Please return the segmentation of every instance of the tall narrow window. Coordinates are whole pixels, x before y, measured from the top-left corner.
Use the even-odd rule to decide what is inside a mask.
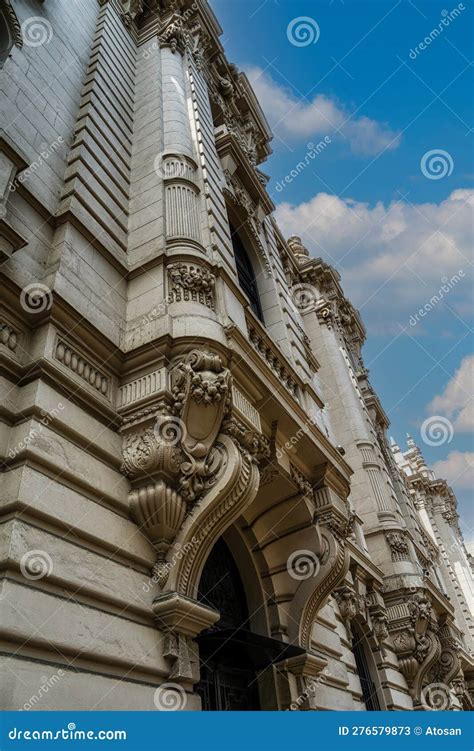
[[[365,639],[357,634],[353,637],[352,650],[355,658],[356,666],[361,685],[363,701],[368,711],[380,711],[381,709],[377,693],[377,688],[372,678],[366,657],[364,644]]]
[[[253,311],[260,321],[264,322],[262,309],[254,270],[252,264],[243,244],[242,239],[231,224],[231,234],[233,247],[236,263],[237,272],[240,286],[248,298]]]

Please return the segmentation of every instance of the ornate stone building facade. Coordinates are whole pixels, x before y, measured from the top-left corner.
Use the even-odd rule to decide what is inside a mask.
[[[337,272],[322,260],[311,258],[297,236],[285,241],[276,225],[261,164],[269,154],[271,133],[248,81],[224,56],[218,22],[205,0],[81,0],[80,5],[58,0],[0,0],[2,117],[1,152],[1,302],[0,321],[2,588],[2,706],[7,708],[152,709],[173,706],[189,709],[376,709],[471,708],[474,677],[469,567],[457,521],[455,497],[444,481],[435,479],[412,442],[405,454],[386,441],[387,419],[360,356],[365,333],[360,316],[344,295]]]

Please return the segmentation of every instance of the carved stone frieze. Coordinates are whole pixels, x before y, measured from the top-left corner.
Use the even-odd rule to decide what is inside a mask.
[[[266,336],[257,329],[252,323],[248,322],[249,339],[254,348],[257,350],[280,381],[295,398],[298,398],[298,385],[285,363],[284,359],[274,346],[270,346],[269,341]]]
[[[191,44],[191,35],[188,26],[180,13],[174,13],[159,34],[159,39],[160,47],[169,47],[174,55],[177,51],[183,54],[187,46]]]
[[[18,343],[18,334],[10,325],[3,321],[0,321],[0,344],[4,345],[8,349],[13,352],[16,350]]]
[[[110,390],[110,379],[96,367],[85,357],[81,355],[78,351],[70,346],[59,338],[56,343],[54,355],[55,359],[57,360],[104,396],[108,397]]]
[[[270,455],[270,447],[268,439],[259,432],[250,428],[241,421],[232,416],[225,420],[222,427],[222,432],[232,437],[238,444],[244,453],[245,451],[250,457],[254,457],[260,461],[265,459],[269,459]]]
[[[409,547],[404,533],[400,532],[388,532],[386,535],[386,539],[390,548],[392,560],[397,561],[409,560]]]
[[[170,302],[197,302],[208,307],[215,311],[214,289],[215,283],[215,276],[208,269],[194,264],[181,263],[168,266],[168,275],[170,287]]]

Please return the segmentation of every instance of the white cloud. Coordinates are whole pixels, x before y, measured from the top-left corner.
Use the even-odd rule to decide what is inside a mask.
[[[351,118],[349,113],[336,100],[322,94],[315,96],[312,101],[307,101],[294,95],[290,89],[279,84],[258,67],[251,67],[246,72],[273,131],[284,140],[299,138],[309,138],[324,135],[332,137],[337,136],[336,128],[341,131],[341,138],[347,138],[353,153],[366,155],[377,154],[384,149],[394,149],[400,144],[400,135],[388,127],[386,123],[381,123],[364,116]]]
[[[443,311],[452,320],[444,305],[448,304],[461,317],[465,316],[470,295],[469,265],[472,254],[472,209],[474,205],[474,190],[454,190],[443,202],[412,205],[404,201],[394,201],[387,206],[381,202],[373,205],[320,192],[307,202],[297,205],[282,203],[277,207],[276,216],[285,236],[299,233],[313,256],[321,257],[340,271],[346,294],[361,311],[370,332],[398,334],[404,326],[411,335],[422,333],[429,319]],[[429,303],[447,280],[452,280],[454,275],[460,276],[436,304]],[[411,320],[425,304],[430,308],[417,320]]]
[[[474,452],[468,452],[454,451],[449,453],[446,459],[437,461],[433,465],[433,469],[437,477],[447,480],[449,484],[455,485],[458,488],[472,489],[474,485]]]
[[[472,397],[474,381],[474,356],[468,356],[463,359],[459,368],[448,383],[443,393],[434,397],[428,407],[428,411],[432,414],[442,414],[454,419],[454,428],[461,432],[471,432],[474,428],[474,403]]]

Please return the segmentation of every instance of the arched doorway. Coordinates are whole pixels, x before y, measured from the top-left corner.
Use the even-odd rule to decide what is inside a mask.
[[[262,706],[259,688],[261,677],[273,664],[292,656],[304,653],[302,649],[253,632],[250,628],[249,610],[243,582],[233,556],[224,540],[220,539],[213,548],[205,564],[199,585],[198,598],[202,603],[220,612],[221,618],[215,626],[200,635],[197,639],[200,655],[200,680],[195,689],[201,698],[203,710],[216,711],[259,710],[268,706]]]
[[[205,604],[221,612],[221,618],[216,627],[199,637],[201,679],[196,689],[201,697],[203,710],[256,710],[260,709],[256,671],[250,656],[244,646],[234,638],[249,624],[248,608],[241,578],[234,560],[225,542],[221,539],[216,543],[204,567],[199,586],[198,599]]]

